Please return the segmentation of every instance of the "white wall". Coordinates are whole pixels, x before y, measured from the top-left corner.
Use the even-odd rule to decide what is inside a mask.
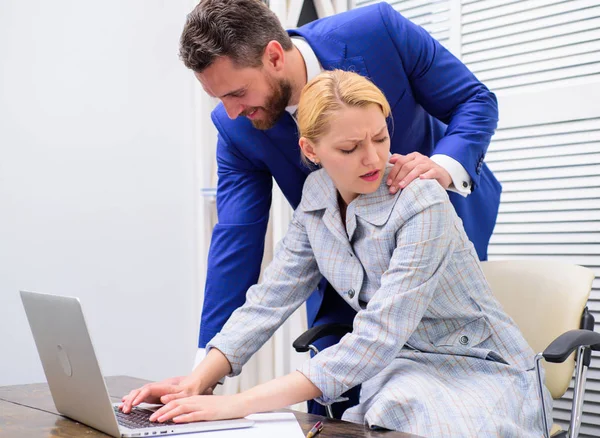
[[[196,344],[199,294],[196,252],[196,187],[194,139],[202,134],[193,130],[193,77],[177,58],[179,34],[192,4],[189,0],[70,1],[2,0],[0,4],[0,385],[45,381],[18,293],[22,289],[80,297],[104,375],[125,374],[153,379],[189,372]]]

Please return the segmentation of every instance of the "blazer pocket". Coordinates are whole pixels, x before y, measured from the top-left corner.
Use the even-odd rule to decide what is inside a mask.
[[[482,343],[492,335],[491,329],[485,317],[480,317],[464,325],[455,331],[446,335],[443,335],[432,342],[433,345],[437,347],[447,346],[462,347],[476,347]]]

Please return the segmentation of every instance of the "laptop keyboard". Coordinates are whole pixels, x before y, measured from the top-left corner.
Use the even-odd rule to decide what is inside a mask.
[[[118,423],[123,426],[134,429],[140,428],[159,427],[163,425],[173,425],[177,424],[172,421],[168,421],[163,423],[151,422],[150,423],[149,418],[153,413],[153,411],[142,408],[135,408],[128,414],[122,412],[115,405],[114,410]]]

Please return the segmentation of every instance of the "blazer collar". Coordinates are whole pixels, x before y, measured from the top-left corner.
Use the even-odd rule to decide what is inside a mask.
[[[349,204],[346,212],[347,224],[351,226],[348,230],[349,235],[353,234],[353,219],[355,215],[376,226],[380,226],[386,223],[389,218],[401,191],[393,195],[389,193],[389,189],[386,183],[387,176],[393,166],[387,166],[381,184],[375,192],[367,194],[362,194]],[[307,179],[304,186],[300,207],[304,212],[325,210],[332,212],[339,210],[337,198],[337,191],[332,180],[323,168],[311,173]]]
[[[353,71],[367,77],[368,75],[363,57],[359,56],[353,57],[348,57],[347,50],[347,45],[343,42],[334,39],[330,36],[321,35],[311,31],[310,26],[308,29],[302,28],[289,30],[287,31],[290,36],[300,36],[306,40],[316,55],[320,63],[324,70],[342,69],[348,71]]]

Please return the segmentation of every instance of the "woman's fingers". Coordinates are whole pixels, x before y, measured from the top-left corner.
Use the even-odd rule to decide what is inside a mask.
[[[171,400],[189,396],[190,394],[182,390],[180,386],[169,383],[160,382],[156,383],[147,384],[140,388],[132,391],[122,399],[123,403],[120,407],[124,413],[129,413],[133,407],[138,405],[143,402],[150,403],[157,403],[161,401],[165,403]]]
[[[150,421],[164,422],[170,420],[178,423],[182,423],[198,421],[215,420],[234,417],[226,413],[227,408],[230,404],[227,397],[207,396],[193,396],[172,401],[159,409],[150,417]]]
[[[177,393],[164,395],[160,398],[160,401],[165,405],[174,400],[180,399],[182,398],[189,397],[190,395],[187,391],[183,390]]]
[[[173,400],[166,404],[151,415],[149,419],[151,421],[156,421],[163,422],[169,420],[178,415],[190,412],[190,411],[185,409],[192,409],[194,397],[187,397]]]
[[[135,400],[140,391],[140,389],[137,389],[130,391],[130,393],[122,399],[123,403],[120,407],[123,412],[126,413],[130,412],[132,405],[133,400]]]
[[[133,400],[131,404],[133,405],[131,406],[136,406],[146,400],[151,391],[150,387],[149,387],[145,385],[145,386],[141,388],[141,389]]]
[[[207,411],[201,410],[196,411],[185,414],[180,415],[173,418],[173,421],[177,423],[185,423],[203,421],[207,421],[211,419]]]

